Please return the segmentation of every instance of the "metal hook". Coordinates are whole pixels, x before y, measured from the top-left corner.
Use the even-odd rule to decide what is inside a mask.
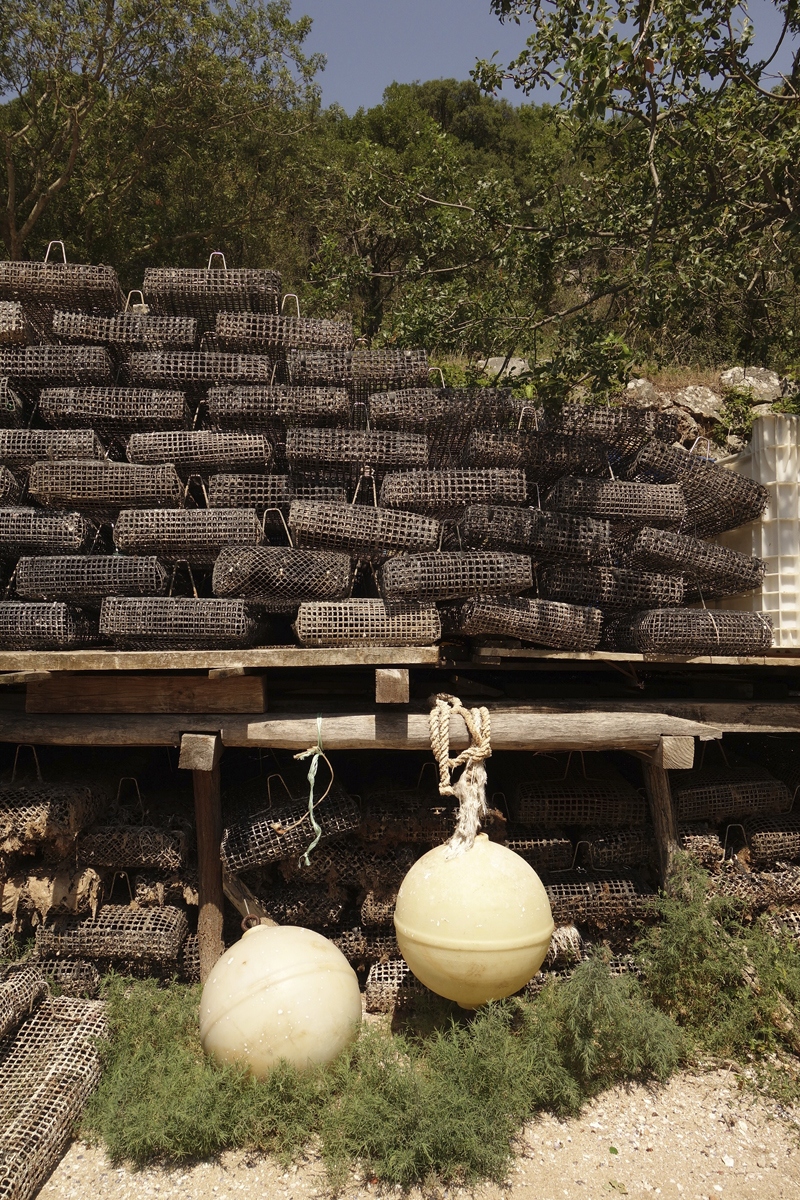
[[[142,816],[142,822],[144,821],[145,811],[143,800],[137,778],[132,776],[120,777],[117,790],[115,804],[119,806],[123,784],[127,782],[132,782],[135,787],[139,806]]]
[[[296,312],[297,318],[300,318],[300,308],[298,294],[288,293],[283,296],[280,313],[283,313],[284,305],[288,299],[294,299],[296,304],[297,314]]]
[[[117,878],[124,878],[127,884],[131,904],[135,903],[128,872],[123,870],[119,870],[114,872],[109,890],[109,895],[113,894],[113,889]]]
[[[131,298],[135,295],[139,295],[142,304],[132,307],[136,308],[141,308],[142,310],[146,310],[147,306],[145,302],[143,291],[140,289],[133,289],[127,293],[124,311],[128,312],[131,305]]]
[[[223,265],[223,270],[227,271],[227,266],[224,253],[218,250],[216,250],[211,252],[208,261],[207,270],[211,270],[211,262],[216,257],[221,257]]]
[[[270,507],[265,509],[262,517],[261,526],[262,531],[266,538],[266,516],[270,513],[277,513],[283,526],[290,547],[294,548],[294,543],[286,521],[282,511],[279,507]]]
[[[538,418],[538,414],[535,406],[528,405],[524,405],[520,411],[520,415],[517,427],[517,432],[521,432],[522,423],[525,413],[529,411],[533,413],[535,432],[539,433]]]
[[[64,242],[60,240],[53,240],[49,242],[43,262],[48,263],[51,250],[53,246],[60,246],[62,250],[63,260],[63,264],[67,265],[67,259]]]
[[[371,483],[373,496],[373,505],[376,509],[378,506],[377,492],[374,472],[371,466],[366,465],[362,467],[360,476],[356,486],[351,504],[355,505],[362,482],[366,479]]]
[[[267,787],[269,806],[272,807],[271,784],[272,779],[278,779],[283,786],[290,800],[292,799],[291,792],[281,773],[275,772],[268,776],[266,781]]]
[[[367,401],[353,400],[353,424],[354,428],[358,428],[355,425],[355,410],[358,408],[363,408],[364,410],[366,425],[366,430],[370,432],[370,423],[369,406]]]
[[[441,367],[429,367],[428,370],[429,375],[438,372],[441,380],[442,390],[446,389],[446,384],[444,378],[443,371]]]
[[[729,832],[733,829],[739,829],[741,832],[746,846],[749,850],[749,844],[744,826],[740,823],[731,823],[726,826],[726,831],[723,846],[723,861],[725,860],[727,849]]]
[[[424,773],[427,768],[433,769],[436,778],[436,770],[437,764],[433,761],[423,763],[420,769],[417,781],[416,788],[419,789],[421,784],[422,778]]]

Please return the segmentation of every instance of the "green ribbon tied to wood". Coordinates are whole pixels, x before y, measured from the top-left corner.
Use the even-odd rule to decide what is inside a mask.
[[[331,773],[331,780],[324,794],[317,803],[317,807],[324,801],[331,789],[334,773],[329,761],[324,753],[321,730],[321,716],[317,716],[317,729],[318,739],[316,747],[312,747],[294,756],[296,760],[302,760],[311,756],[311,761],[307,777],[310,786],[308,806],[308,814],[315,836],[300,860],[307,867],[311,866],[309,856],[319,843],[323,831],[316,818],[315,811],[314,791],[319,761],[320,758],[324,759]]]

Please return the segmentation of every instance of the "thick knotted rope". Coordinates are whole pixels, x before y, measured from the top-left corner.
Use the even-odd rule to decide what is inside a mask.
[[[489,711],[485,707],[465,709],[458,698],[447,695],[436,695],[429,719],[432,750],[439,765],[439,794],[454,796],[459,800],[459,812],[455,831],[449,842],[445,857],[449,859],[459,856],[472,847],[482,820],[487,815],[486,796],[487,777],[484,762],[491,754]],[[452,714],[463,718],[471,739],[470,745],[455,758],[450,757],[449,741],[450,737],[449,724]],[[463,765],[464,770],[456,782],[451,782],[452,772]]]

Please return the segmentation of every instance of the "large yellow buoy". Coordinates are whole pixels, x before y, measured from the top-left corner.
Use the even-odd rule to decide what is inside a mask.
[[[554,927],[548,896],[536,873],[519,855],[479,833],[471,847],[457,857],[448,857],[448,844],[438,846],[419,859],[406,874],[398,894],[394,918],[399,948],[412,973],[431,990],[469,1009],[514,993],[533,977],[544,960]]]
[[[263,1078],[283,1058],[301,1069],[331,1061],[356,1037],[362,1016],[361,1000],[357,976],[339,949],[322,935],[302,927],[259,925],[246,931],[240,941],[219,959],[204,987],[201,1002],[200,1035],[204,1051],[223,1063],[245,1063],[256,1078]]]

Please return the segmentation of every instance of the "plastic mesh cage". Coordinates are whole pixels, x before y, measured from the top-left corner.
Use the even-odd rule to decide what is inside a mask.
[[[92,429],[43,430],[38,429],[0,429],[0,461],[12,468],[27,468],[39,460],[98,460],[104,457],[103,447]]]
[[[0,558],[15,558],[25,554],[79,554],[87,550],[96,536],[96,527],[78,513],[60,514],[48,514],[32,508],[0,508]]]
[[[179,506],[183,500],[183,488],[173,465],[145,466],[109,461],[61,460],[36,462],[30,469],[28,488],[31,498],[45,507],[78,509],[88,515],[100,518],[117,514],[121,508],[162,506],[168,508]]]
[[[249,869],[304,853],[315,835],[308,815],[308,798],[304,797],[276,804],[230,822],[224,830],[221,851],[222,860],[230,871],[235,872]],[[360,820],[360,812],[357,804],[335,782],[325,799],[315,807],[315,817],[322,830],[322,841],[337,837],[358,827]],[[312,864],[323,852],[318,846],[311,857]]]
[[[711,879],[711,888],[715,893],[736,899],[742,902],[747,909],[754,912],[763,911],[775,907],[793,907],[800,904],[800,868],[795,866],[782,870],[756,873],[715,875]]]
[[[352,384],[353,376],[353,352],[349,349],[302,349],[289,349],[287,357],[287,373],[289,382],[294,386],[348,386]]]
[[[635,478],[657,483],[680,483],[687,503],[687,514],[684,531],[702,538],[707,538],[759,518],[767,506],[769,494],[765,486],[740,474],[717,466],[694,454],[688,454],[656,440],[647,444],[638,454],[631,471]]]
[[[361,505],[336,504],[294,501],[289,510],[289,528],[297,545],[341,550],[358,559],[377,563],[394,554],[418,551],[434,551],[438,545],[441,527],[436,520],[415,514]]]
[[[12,473],[5,467],[0,467],[0,506],[12,505],[19,499],[20,493],[20,485]]]
[[[527,556],[491,551],[447,552],[399,556],[384,563],[380,572],[380,586],[384,598],[389,605],[397,602],[451,600],[474,596],[511,595],[525,591],[533,585],[531,561]]]
[[[268,509],[278,508],[288,511],[293,493],[292,479],[287,475],[243,474],[220,474],[211,476],[208,487],[208,508],[236,508],[251,509],[261,513]]]
[[[349,402],[347,392],[342,389],[319,387],[245,387],[210,388],[207,398],[208,420],[214,427],[243,429],[248,428],[272,430],[290,425],[345,425],[349,423]]]
[[[151,433],[134,433],[129,440],[127,450],[128,458],[132,463],[149,464],[172,464],[182,474],[202,473],[214,469],[233,470],[241,468],[253,471],[265,470],[272,455],[272,447],[267,438],[260,434],[202,431],[164,431]]]
[[[445,804],[435,791],[426,791],[416,788],[405,788],[393,782],[387,782],[366,793],[362,809],[362,823],[359,829],[359,839],[366,844],[412,844],[435,845],[446,841],[453,833],[455,826],[455,811],[452,804]]]
[[[37,1003],[48,994],[48,986],[41,974],[35,967],[28,966],[4,979],[0,983],[0,1039],[4,1038],[6,1034],[16,1029],[31,1012]]]
[[[800,911],[790,910],[768,918],[767,925],[772,936],[777,938],[786,937],[796,943],[800,941]]]
[[[554,430],[569,436],[586,437],[597,440],[614,449],[611,457],[626,459],[632,456],[639,448],[652,439],[658,439],[669,444],[677,440],[679,433],[678,417],[675,413],[641,409],[635,406],[591,406],[576,402],[564,404],[556,421]]]
[[[37,413],[44,424],[68,427],[89,427],[104,435],[123,435],[144,427],[153,430],[179,429],[188,425],[190,417],[185,394],[180,391],[165,391],[142,388],[109,387],[43,389],[40,395]]]
[[[0,304],[0,346],[4,345],[25,344],[28,337],[28,329],[24,311],[22,306],[18,301],[2,300]]]
[[[525,986],[524,991],[527,997],[532,998],[537,997],[550,982],[556,983],[570,979],[574,973],[577,965],[573,958],[572,963],[561,969],[554,969],[540,970]],[[613,955],[606,960],[606,968],[612,977],[619,978],[629,974],[641,975],[641,971],[632,955]]]
[[[253,546],[263,543],[263,531],[253,510],[235,509],[180,510],[176,509],[137,509],[122,511],[114,526],[114,541],[117,549],[127,554],[138,555],[154,554],[171,561],[178,559],[197,565],[212,565],[224,547],[232,545]]]
[[[183,866],[179,868],[147,868],[137,872],[132,880],[135,904],[145,907],[187,904],[197,906],[199,902],[199,885],[197,868]]]
[[[707,767],[669,772],[676,817],[679,821],[705,820],[718,823],[725,820],[787,813],[792,809],[793,797],[787,786],[763,768],[744,759],[737,759],[729,766]]]
[[[82,864],[125,870],[140,867],[154,867],[166,870],[177,870],[185,864],[187,856],[186,834],[179,830],[148,826],[107,825],[94,827],[79,838],[77,849],[78,861]]]
[[[580,840],[580,850],[587,865],[599,870],[633,867],[648,866],[653,862],[655,855],[655,843],[652,830],[646,827],[625,829],[598,829],[585,831]]]
[[[800,859],[800,813],[790,813],[783,816],[749,819],[744,826],[750,853],[751,864],[757,869],[771,868],[779,861],[791,862]]]
[[[26,601],[0,601],[0,645],[8,649],[58,649],[91,645],[98,640],[97,621],[80,609],[62,602],[45,603]]]
[[[387,897],[370,890],[362,902],[360,912],[362,925],[369,927],[378,926],[391,926],[394,914],[397,893],[393,892]]]
[[[175,962],[188,932],[187,918],[184,912],[174,907],[140,909],[117,905],[105,905],[94,919],[59,918],[50,925],[39,926],[36,931],[36,953],[42,958],[75,957],[113,959],[159,963]]]
[[[265,637],[265,629],[257,611],[242,600],[181,597],[126,598],[110,597],[103,600],[100,615],[100,633],[116,644],[136,649],[185,648],[208,647],[221,648],[240,648],[255,645]]]
[[[348,840],[340,839],[314,851],[308,867],[295,856],[280,863],[281,874],[291,881],[299,880],[378,890],[383,894],[398,888],[417,856],[415,847],[400,845],[380,848],[367,846]]]
[[[353,578],[351,559],[347,555],[331,551],[308,550],[277,546],[231,547],[222,550],[215,564],[212,587],[216,596],[240,596],[257,602],[271,612],[287,613],[295,610],[301,601],[336,600],[349,596]]]
[[[301,645],[315,647],[348,646],[366,644],[389,646],[433,645],[441,636],[441,625],[438,612],[434,604],[428,603],[386,604],[380,599],[357,598],[336,602],[301,602],[295,624],[296,635]]]
[[[633,648],[642,653],[662,653],[686,655],[708,655],[712,656],[760,654],[772,647],[773,633],[771,619],[763,614],[732,611],[709,611],[705,609],[682,609],[678,610],[658,608],[635,614],[630,623],[630,637]]]
[[[380,503],[382,507],[394,508],[444,518],[460,517],[468,506],[478,504],[501,505],[525,505],[527,495],[525,473],[519,470],[466,468],[465,469],[423,470],[392,474],[384,478],[380,493]]]
[[[286,433],[286,457],[292,469],[304,472],[313,472],[322,469],[351,476],[358,474],[360,469],[367,466],[383,471],[403,466],[412,467],[426,464],[428,459],[428,441],[424,435],[377,431],[319,428],[291,428]]]
[[[472,389],[440,389],[407,387],[400,390],[373,393],[368,400],[369,419],[374,428],[427,434],[429,441],[429,465],[435,467],[459,467],[463,465],[471,430],[478,426],[516,426],[524,403],[512,395],[509,389],[478,388]]]
[[[12,428],[17,427],[23,423],[25,410],[22,398],[17,393],[7,378],[0,376],[0,428]]]
[[[524,598],[478,596],[462,605],[458,617],[458,632],[470,637],[489,635],[507,636],[549,647],[580,650],[593,650],[599,643],[602,625],[602,613],[596,608],[575,606],[564,602]]]
[[[167,572],[156,557],[127,557],[116,555],[99,555],[95,556],[62,556],[24,557],[18,562],[15,577],[16,592],[20,597],[30,600],[64,600],[95,605],[107,596],[142,596],[164,594],[167,586]]]
[[[579,775],[574,770],[568,778],[520,780],[512,791],[510,805],[511,818],[516,822],[544,828],[580,825],[612,827],[645,825],[646,816],[645,799],[622,776],[615,774],[602,778]]]
[[[466,453],[468,462],[477,467],[515,468],[524,469],[529,479],[538,483],[541,488],[548,487],[562,476],[571,474],[596,475],[608,472],[607,454],[600,444],[586,438],[561,436],[557,434],[475,428],[470,434]]]
[[[684,599],[684,584],[681,577],[629,569],[571,564],[550,564],[543,567],[538,577],[540,592],[549,598],[570,601],[576,604],[611,609],[641,609],[653,605],[680,605]]]
[[[125,347],[140,347],[150,349],[192,349],[197,338],[197,322],[193,318],[185,317],[157,316],[133,312],[118,313],[110,317],[62,311],[57,311],[53,314],[52,331],[55,336],[65,341],[78,342],[105,343]]]
[[[93,963],[79,960],[42,960],[37,963],[37,969],[50,986],[56,986],[62,996],[78,998],[94,999],[99,996],[101,981],[99,972]]]
[[[211,351],[167,351],[161,352],[131,351],[127,367],[129,381],[134,384],[177,388],[199,386],[204,390],[211,385],[225,382],[254,383],[271,383],[274,368],[272,361],[264,356],[231,354]]]
[[[101,1068],[98,1040],[108,1036],[104,1002],[63,996],[43,1001],[18,1030],[0,1041],[0,1196],[5,1200],[32,1200],[67,1148],[86,1102],[100,1080]]]
[[[239,268],[231,269],[147,268],[144,274],[143,289],[152,312],[181,316],[186,315],[197,317],[203,329],[213,328],[218,312],[260,312],[277,314],[281,295],[281,275],[273,270]]]
[[[557,829],[543,830],[513,828],[508,830],[506,842],[507,847],[522,857],[536,871],[556,871],[569,870],[573,865],[574,851],[571,839],[562,831]]]
[[[596,925],[602,927],[652,918],[657,915],[655,893],[627,874],[601,875],[591,872],[569,871],[557,877],[544,875],[543,881],[549,898],[554,921],[559,924],[574,922]]]
[[[346,904],[343,894],[331,894],[325,887],[301,884],[293,887],[284,887],[274,895],[260,897],[262,903],[272,918],[280,925],[299,925],[321,930],[335,924],[340,920]]]
[[[709,598],[736,594],[761,587],[767,565],[761,559],[736,552],[731,549],[676,532],[650,528],[640,529],[626,552],[626,564],[647,570],[682,573],[689,588]]]
[[[351,320],[295,317],[262,313],[236,312],[219,312],[216,319],[216,335],[219,343],[227,349],[242,351],[280,350],[292,348],[351,348],[355,340]]]
[[[471,548],[490,549],[505,549],[531,554],[537,562],[551,560],[590,562],[609,557],[611,551],[610,528],[608,522],[582,517],[533,509],[525,509],[501,506],[472,505],[466,510],[462,526],[462,534],[465,544]]]
[[[113,380],[113,366],[106,350],[99,347],[84,347],[39,345],[18,349],[0,349],[0,374],[21,381],[73,384],[110,384]]]
[[[0,261],[0,299],[47,305],[61,308],[102,312],[114,312],[122,307],[122,297],[116,272],[110,266],[52,262],[13,261]]]
[[[370,392],[397,387],[424,387],[429,381],[428,355],[424,349],[403,349],[389,348],[369,349],[357,346],[353,351],[352,358],[353,383]]]
[[[686,518],[686,504],[680,484],[654,484],[565,476],[558,480],[546,497],[545,506],[552,510],[572,513],[630,525],[646,525],[677,529]]]
[[[679,823],[678,828],[678,840],[680,848],[690,855],[703,867],[708,870],[713,870],[721,864],[724,858],[724,847],[717,830],[706,822],[696,822],[692,823]]]
[[[366,1011],[372,1013],[389,1013],[412,1006],[414,1002],[426,997],[433,997],[433,993],[414,977],[405,961],[399,957],[388,961],[375,963],[371,967],[366,981],[364,993]]]

